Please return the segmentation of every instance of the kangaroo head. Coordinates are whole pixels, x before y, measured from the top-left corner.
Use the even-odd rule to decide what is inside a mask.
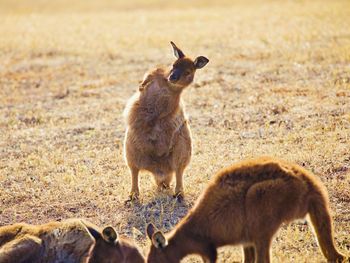
[[[194,75],[197,69],[203,68],[209,61],[206,57],[202,56],[197,57],[194,61],[190,58],[185,56],[183,52],[171,41],[172,46],[174,54],[177,59],[173,64],[172,68],[168,75],[168,81],[172,87],[180,90],[186,87],[191,84],[194,78]]]
[[[121,262],[132,263],[140,263],[144,262],[144,258],[140,253],[137,248],[130,243],[126,243],[125,241],[119,240],[118,235],[116,231],[113,227],[109,226],[105,227],[101,232],[99,228],[91,224],[86,226],[88,230],[95,240],[95,244],[92,250],[90,258],[88,262],[91,263],[117,263]]]
[[[160,263],[164,262],[173,263],[178,263],[179,261],[175,259],[172,255],[170,250],[168,246],[168,242],[166,238],[162,232],[156,229],[156,228],[151,222],[147,227],[147,234],[150,239],[152,243],[147,257],[147,262],[150,263]]]

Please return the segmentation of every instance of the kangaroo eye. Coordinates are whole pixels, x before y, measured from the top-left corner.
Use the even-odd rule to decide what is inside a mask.
[[[187,76],[191,74],[191,72],[187,71],[185,72],[185,76]]]

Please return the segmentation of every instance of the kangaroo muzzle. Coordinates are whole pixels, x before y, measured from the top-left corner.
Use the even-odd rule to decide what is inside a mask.
[[[178,69],[174,69],[176,70],[173,70],[168,78],[168,80],[172,83],[176,83],[180,78],[181,74],[179,70]]]

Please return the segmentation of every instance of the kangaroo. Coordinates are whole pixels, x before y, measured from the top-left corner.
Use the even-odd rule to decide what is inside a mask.
[[[206,57],[200,56],[193,61],[188,57],[171,41],[174,54],[177,59],[170,70],[166,70],[158,68],[146,74],[137,92],[128,102],[124,114],[127,120],[127,126],[124,144],[124,152],[126,161],[132,176],[132,185],[130,195],[130,200],[138,199],[139,195],[138,176],[140,170],[146,170],[150,172],[154,175],[159,190],[169,187],[172,177],[175,172],[176,178],[175,196],[183,198],[183,174],[186,167],[190,161],[192,149],[190,128],[187,119],[183,105],[180,98],[183,90],[192,83],[196,70],[204,67],[209,61]]]
[[[173,263],[178,262],[188,254],[197,254],[201,256],[204,262],[217,262],[217,248],[226,245],[243,245],[244,263],[270,263],[270,250],[272,238],[283,222],[287,222],[297,219],[303,218],[308,214],[310,218],[323,254],[329,262],[345,262],[345,256],[339,253],[335,247],[333,237],[332,223],[329,209],[327,191],[318,178],[301,167],[287,162],[266,157],[243,161],[223,169],[216,174],[191,210],[177,225],[174,230],[165,236],[162,232],[158,231],[152,223],[147,226],[147,234],[152,242],[147,259],[148,263],[157,263],[164,262]]]
[[[141,263],[145,260],[136,247],[127,238],[118,238],[117,233],[113,227],[107,227],[102,230],[91,223],[80,219],[71,219],[60,222],[52,222],[41,225],[31,225],[23,223],[0,227],[0,263],[58,263],[62,262],[69,263]]]

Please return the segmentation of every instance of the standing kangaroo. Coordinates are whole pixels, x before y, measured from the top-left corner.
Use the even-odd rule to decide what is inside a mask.
[[[188,254],[199,254],[205,262],[217,262],[217,248],[226,245],[244,245],[244,263],[270,263],[270,250],[272,238],[282,224],[309,215],[322,251],[328,262],[345,262],[345,257],[337,251],[334,244],[331,218],[329,210],[327,193],[325,188],[316,176],[299,166],[271,158],[262,158],[241,162],[220,171],[211,181],[208,186],[195,205],[170,234],[165,237],[162,232],[156,230],[152,223],[147,226],[147,233],[152,242],[147,261],[149,263],[159,263],[164,262],[173,263],[178,262]]]
[[[169,188],[172,177],[175,171],[176,179],[175,196],[183,198],[183,174],[186,167],[190,161],[192,148],[191,141],[191,134],[182,103],[180,98],[183,90],[192,83],[196,70],[204,67],[210,61],[202,56],[197,57],[194,61],[184,55],[184,53],[171,41],[174,54],[177,59],[170,70],[166,70],[158,68],[146,74],[140,86],[139,90],[129,101],[125,110],[125,114],[127,121],[127,127],[124,148],[125,157],[132,176],[132,186],[130,196],[131,200],[137,199],[139,195],[138,176],[140,170],[147,170],[153,174],[159,189],[165,188]]]

